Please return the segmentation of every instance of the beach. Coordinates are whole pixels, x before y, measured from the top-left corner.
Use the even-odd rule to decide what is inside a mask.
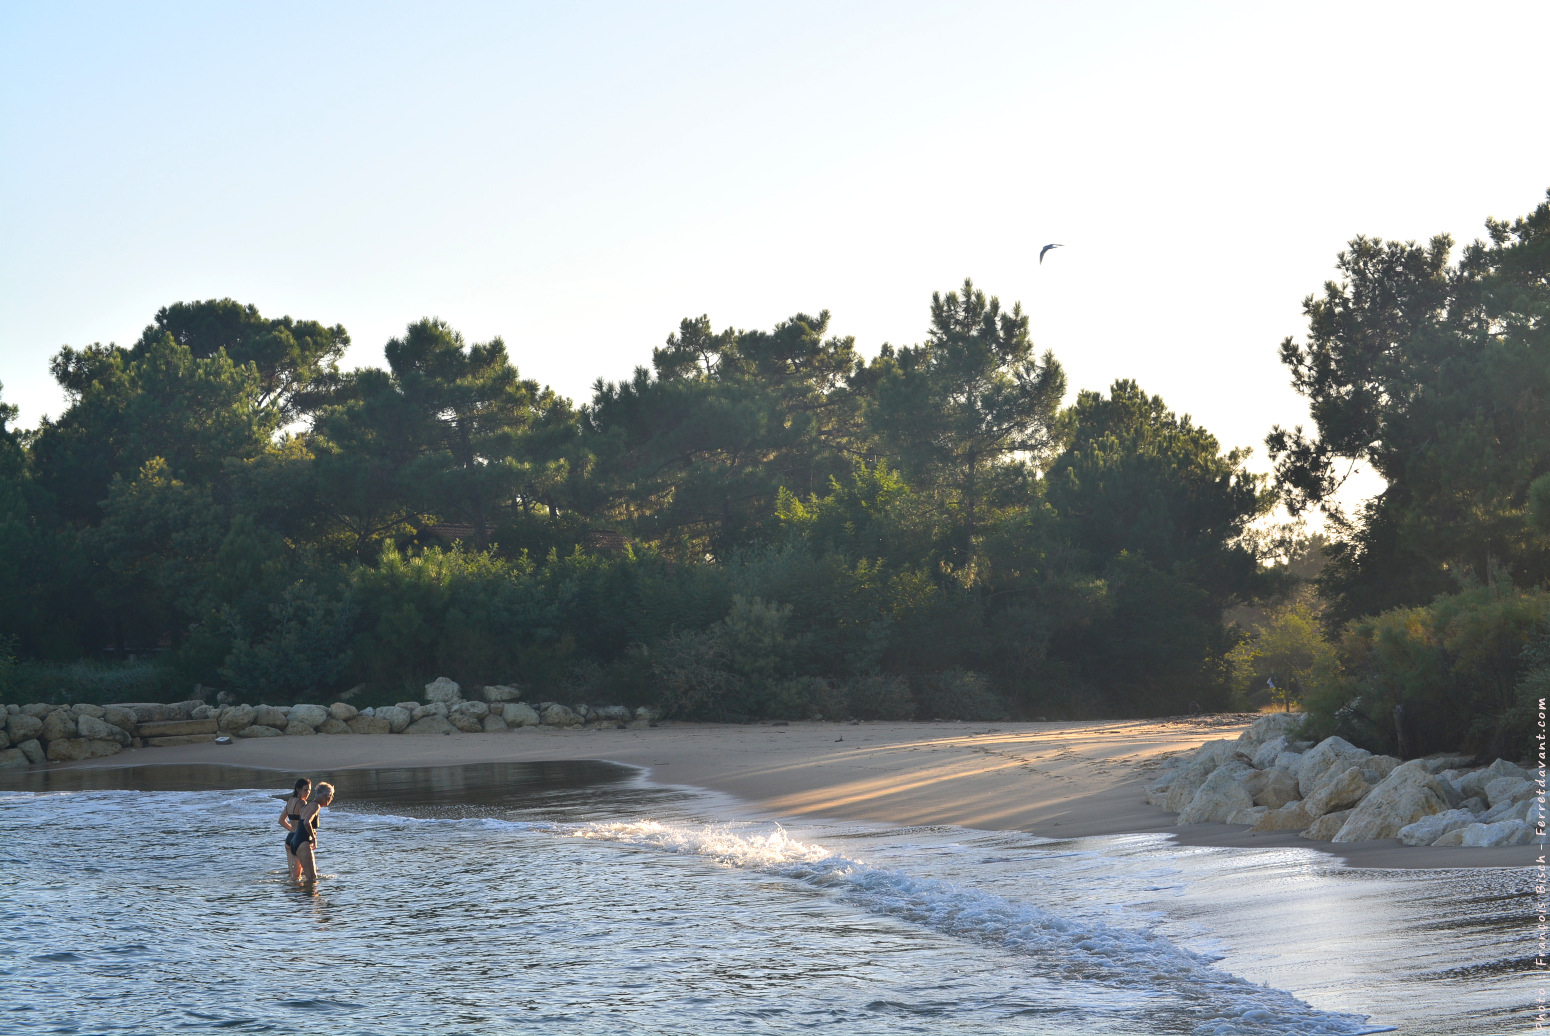
[[[1537,844],[1500,848],[1406,847],[1393,840],[1344,844],[1310,841],[1294,833],[1250,832],[1240,824],[1177,825],[1175,816],[1143,802],[1142,788],[1167,758],[1246,729],[1247,717],[1209,716],[1183,719],[1028,723],[862,723],[795,722],[788,725],[665,723],[653,728],[607,729],[534,728],[498,734],[457,734],[429,737],[339,735],[240,739],[229,745],[199,744],[133,750],[67,767],[118,767],[166,764],[215,764],[277,770],[289,775],[337,769],[448,766],[479,763],[602,760],[643,768],[653,783],[694,787],[727,794],[773,818],[854,820],[902,826],[949,825],[987,831],[1018,831],[1052,839],[1142,833],[1166,833],[1183,845],[1314,849],[1363,868],[1527,867],[1535,864],[1540,854]]]

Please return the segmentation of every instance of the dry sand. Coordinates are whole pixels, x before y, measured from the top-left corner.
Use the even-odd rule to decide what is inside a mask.
[[[777,817],[845,818],[901,825],[945,824],[992,830],[1019,830],[1050,838],[1164,831],[1186,844],[1255,847],[1297,846],[1322,850],[1358,866],[1397,868],[1534,865],[1542,854],[1539,845],[1489,849],[1403,847],[1396,840],[1340,845],[1314,842],[1286,833],[1251,834],[1241,825],[1209,824],[1175,827],[1174,815],[1145,804],[1141,788],[1165,758],[1214,738],[1236,736],[1246,725],[1239,717],[1204,717],[1192,720],[1049,723],[795,723],[788,725],[665,724],[657,728],[623,730],[535,728],[506,733],[433,736],[313,736],[239,740],[230,746],[203,744],[138,750],[70,765],[87,767],[209,763],[268,768],[296,774],[348,768],[441,766],[468,763],[600,759],[644,767],[658,783],[696,786],[733,795]]]

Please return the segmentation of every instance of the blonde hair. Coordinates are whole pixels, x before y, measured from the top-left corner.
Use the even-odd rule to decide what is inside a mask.
[[[332,800],[335,790],[332,784],[325,782],[320,782],[316,786],[312,797],[314,801],[320,801],[324,799]]]

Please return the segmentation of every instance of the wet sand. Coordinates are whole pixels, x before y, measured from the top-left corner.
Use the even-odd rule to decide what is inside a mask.
[[[1250,833],[1243,826],[1220,824],[1176,826],[1174,815],[1145,804],[1142,789],[1165,758],[1215,738],[1236,736],[1247,724],[1231,717],[1203,717],[1197,720],[1046,723],[798,723],[774,725],[669,724],[656,728],[624,730],[531,728],[507,733],[434,736],[313,736],[239,740],[230,746],[205,744],[143,749],[65,766],[70,768],[214,764],[276,770],[291,774],[358,768],[447,766],[472,763],[604,760],[645,768],[654,782],[700,787],[732,795],[779,817],[825,817],[904,825],[954,825],[989,830],[1017,830],[1052,838],[1151,832],[1168,833],[1184,844],[1253,847],[1297,846],[1325,851],[1356,866],[1386,868],[1440,868],[1535,865],[1543,853],[1538,845],[1485,849],[1404,847],[1395,840],[1339,845],[1305,840],[1293,833]]]

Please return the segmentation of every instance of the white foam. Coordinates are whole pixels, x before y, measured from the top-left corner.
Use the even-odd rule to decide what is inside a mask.
[[[1183,948],[1154,933],[1057,915],[1031,904],[1012,901],[981,890],[865,864],[791,838],[777,824],[762,832],[745,833],[729,825],[666,824],[649,822],[579,824],[572,831],[576,836],[704,857],[726,866],[778,875],[832,891],[869,911],[899,918],[957,937],[994,945],[1040,959],[1041,971],[1142,995],[1173,995],[1189,1005],[1199,1036],[1344,1036],[1391,1031],[1391,1027],[1369,1026],[1361,1016],[1318,1011],[1284,990],[1259,986],[1213,967],[1211,958]]]

